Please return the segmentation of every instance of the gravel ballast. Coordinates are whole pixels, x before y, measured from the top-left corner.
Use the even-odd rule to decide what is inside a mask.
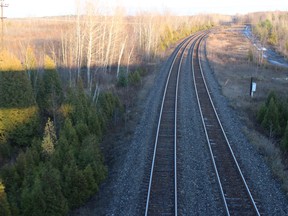
[[[179,215],[224,215],[223,205],[218,184],[216,181],[216,177],[214,174],[214,170],[207,143],[197,101],[191,68],[191,53],[190,53],[184,60],[184,64],[182,68],[180,77],[178,118],[178,127],[180,138],[177,144],[178,156],[177,154],[178,174],[178,195]]]
[[[212,99],[219,115],[223,126],[234,153],[252,194],[258,205],[261,213],[265,215],[288,215],[288,202],[286,197],[281,189],[281,185],[275,180],[271,171],[265,161],[263,156],[257,151],[256,147],[251,144],[245,136],[244,133],[245,124],[240,120],[239,115],[229,104],[229,100],[222,95],[221,88],[214,73],[210,68],[204,50],[205,44],[204,42],[201,50],[202,64],[203,69],[205,72],[205,76],[208,87],[212,96]]]

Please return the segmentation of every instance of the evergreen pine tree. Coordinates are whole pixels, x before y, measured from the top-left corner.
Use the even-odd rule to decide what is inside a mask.
[[[33,184],[31,188],[27,187],[23,188],[21,196],[21,208],[22,212],[21,212],[23,216],[36,216],[43,215],[47,208],[45,200],[45,195],[43,191],[42,184],[41,180],[40,180],[39,176],[36,176],[36,177]]]
[[[0,129],[0,142],[5,142],[10,141],[15,144],[24,146],[29,145],[31,141],[31,137],[33,137],[37,131],[38,119],[38,109],[36,105],[35,98],[32,89],[32,87],[27,74],[25,73],[20,61],[14,56],[6,51],[2,51],[0,54],[0,116],[1,120]]]
[[[61,81],[54,62],[50,57],[46,55],[44,61],[44,71],[43,78],[40,80],[39,89],[37,96],[37,102],[42,112],[45,116],[52,117],[53,119],[54,125],[58,126],[56,121],[58,115],[58,111],[63,101],[64,97],[62,89]]]
[[[68,118],[67,118],[64,123],[64,125],[61,131],[66,138],[68,142],[71,149],[78,151],[79,145],[80,145],[76,130],[75,129],[72,124],[71,120]]]
[[[273,97],[271,97],[271,98],[268,105],[264,118],[261,124],[262,126],[268,130],[269,130],[269,137],[272,137],[273,133],[274,134],[278,135],[280,131],[279,118],[279,113],[278,108]]]
[[[264,119],[267,109],[267,107],[264,103],[260,108],[257,113],[257,121],[261,123]]]
[[[46,156],[50,156],[54,153],[56,141],[57,141],[56,132],[52,121],[51,121],[49,117],[45,127],[44,135],[42,143],[42,151]]]
[[[94,177],[94,173],[92,168],[90,164],[88,165],[87,165],[83,172],[84,178],[86,179],[87,183],[87,185],[89,193],[88,195],[91,196],[89,195],[95,194],[98,190],[98,186],[96,182]]]
[[[78,167],[74,161],[73,163],[65,165],[63,171],[63,177],[62,184],[64,196],[67,198],[68,202],[70,208],[73,208],[83,204],[84,200],[85,202],[89,196],[89,189],[88,184],[83,173]]]
[[[266,107],[268,107],[271,100],[272,99],[275,101],[273,102],[277,104],[278,103],[278,99],[275,92],[273,91],[272,91],[270,92],[269,93],[265,103],[266,105]]]
[[[5,191],[5,187],[1,181],[0,182],[0,215],[3,216],[11,216],[10,206],[8,200],[7,201],[7,196]]]
[[[83,141],[85,137],[89,135],[89,129],[87,125],[83,123],[79,123],[77,124],[76,124],[75,128],[80,142],[82,142]]]
[[[282,142],[281,142],[283,147],[287,152],[288,148],[288,120],[287,122],[283,138],[282,137]]]
[[[64,133],[60,133],[60,136],[57,142],[57,148],[56,148],[52,158],[52,162],[54,167],[60,169],[58,170],[63,170],[63,168],[65,164],[69,164],[73,161],[75,160],[74,151],[74,150],[68,142],[67,138],[66,138]]]
[[[57,216],[66,215],[68,211],[68,208],[67,201],[62,192],[62,190],[60,182],[61,179],[59,170],[53,168],[50,163],[46,164],[41,173],[41,179],[43,192],[45,196],[45,199],[44,197],[46,208],[42,215],[51,216]]]

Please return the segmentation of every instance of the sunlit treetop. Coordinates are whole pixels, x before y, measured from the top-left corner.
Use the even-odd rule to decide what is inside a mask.
[[[44,69],[47,70],[54,70],[56,69],[56,65],[54,61],[47,55],[45,55],[44,64]]]
[[[14,55],[10,53],[6,50],[0,52],[0,71],[5,72],[19,71],[23,71],[23,68],[21,63],[19,59],[17,59]]]

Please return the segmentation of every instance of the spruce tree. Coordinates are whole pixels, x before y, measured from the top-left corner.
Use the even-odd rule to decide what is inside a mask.
[[[87,165],[83,172],[83,174],[87,182],[89,191],[89,195],[91,195],[97,192],[98,190],[98,186],[96,181],[95,181],[93,169],[90,164],[88,165]]]
[[[268,107],[271,100],[273,98],[275,103],[278,103],[278,99],[275,92],[273,91],[271,91],[271,93],[270,91],[266,100],[266,103],[265,103],[267,107]]]
[[[274,134],[278,135],[280,131],[279,118],[279,111],[277,106],[273,97],[271,97],[271,98],[268,105],[264,118],[261,124],[262,126],[268,130],[269,130],[269,137],[271,138],[273,134]]]
[[[39,86],[39,90],[37,96],[37,102],[42,112],[45,116],[53,118],[54,125],[58,125],[57,121],[58,113],[60,107],[63,101],[64,97],[60,78],[56,68],[56,64],[54,62],[50,57],[46,55],[44,61],[44,73],[42,78],[40,81]]]
[[[64,123],[64,125],[60,133],[64,135],[66,138],[68,142],[71,149],[78,151],[78,148],[80,145],[76,130],[75,129],[70,119],[68,118],[67,118]]]
[[[257,113],[257,121],[261,123],[264,119],[267,109],[267,107],[264,103],[260,108]]]
[[[1,181],[0,182],[0,215],[3,216],[11,216],[11,212],[9,203],[7,199],[7,196],[5,191],[5,187]]]
[[[51,216],[57,216],[66,215],[68,211],[68,208],[67,201],[62,192],[61,184],[60,179],[61,181],[60,171],[52,167],[50,163],[47,163],[43,169],[41,173],[41,179],[43,192],[45,196],[44,200],[45,202],[46,208],[42,215]]]
[[[32,88],[31,84],[27,75],[22,67],[21,62],[13,55],[6,51],[2,51],[0,54],[0,123],[0,143],[7,142],[9,141],[14,144],[19,145],[25,146],[30,144],[32,138],[37,131],[38,119],[38,110]]]
[[[42,151],[45,156],[50,156],[54,153],[55,149],[55,145],[57,140],[56,133],[53,123],[50,119],[49,117],[45,127],[44,135],[42,143]]]
[[[66,164],[64,167],[63,171],[63,175],[62,186],[64,195],[67,199],[68,200],[69,208],[73,208],[83,204],[84,200],[85,202],[89,196],[89,189],[88,184],[82,171],[77,166],[75,161],[74,161],[70,164]]]
[[[45,199],[45,195],[43,191],[42,184],[41,180],[39,176],[36,176],[36,177],[33,184],[31,188],[27,187],[23,189],[21,196],[21,211],[23,216],[35,216],[44,215],[43,213],[45,212],[47,207],[46,204]]]
[[[282,139],[281,143],[283,147],[287,152],[288,148],[288,120],[287,122],[283,138]]]

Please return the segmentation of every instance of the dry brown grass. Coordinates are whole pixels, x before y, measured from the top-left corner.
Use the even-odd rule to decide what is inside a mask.
[[[231,29],[224,29],[215,34],[211,34],[207,42],[208,54],[212,68],[213,68],[219,80],[220,85],[222,86],[223,94],[233,100],[235,106],[239,108],[243,108],[243,106],[247,109],[251,109],[261,103],[266,99],[268,92],[272,90],[281,94],[286,93],[288,89],[287,85],[288,81],[283,79],[288,77],[288,70],[277,68],[273,66],[263,65],[259,66],[255,63],[248,62],[248,52],[251,47],[251,42],[241,34],[241,27],[235,27]],[[252,75],[257,81],[257,90],[252,101],[249,95],[250,87],[250,82]],[[254,53],[254,55],[254,60],[256,57]]]
[[[275,143],[275,141],[269,139],[259,133],[255,119],[257,110],[266,99],[269,91],[274,91],[281,95],[285,95],[288,89],[288,80],[283,79],[288,77],[288,69],[279,68],[269,65],[266,63],[260,66],[255,62],[248,62],[248,52],[252,46],[249,40],[241,34],[242,26],[234,27],[233,28],[223,29],[214,34],[211,34],[207,41],[207,52],[210,63],[222,88],[223,93],[230,101],[232,107],[238,111],[241,118],[245,121],[247,128],[245,129],[245,133],[250,140],[257,148],[260,154],[263,154],[272,171],[283,184],[284,189],[288,194],[288,174],[286,170],[288,166],[284,159],[285,159],[279,148]],[[257,84],[257,90],[252,100],[249,94],[250,88],[250,81],[252,76],[255,77]],[[254,51],[254,60],[258,54]]]
[[[73,20],[64,19],[44,18],[29,18],[25,19],[9,19],[5,20],[4,25],[4,46],[7,50],[15,55],[23,62],[25,58],[27,47],[31,47],[35,53],[38,61],[44,54],[51,54],[52,48],[56,46],[60,46],[61,38],[61,34],[66,31],[71,30],[73,26]]]
[[[257,131],[248,129],[249,128],[244,128],[244,132],[250,141],[252,143],[255,145],[259,152],[259,153],[263,155],[266,161],[269,165],[270,166],[273,173],[280,181],[282,183],[282,187],[284,191],[288,194],[288,175],[287,164],[283,158],[286,155],[282,153],[278,147],[275,147],[275,143],[273,143],[273,141],[268,139]]]

